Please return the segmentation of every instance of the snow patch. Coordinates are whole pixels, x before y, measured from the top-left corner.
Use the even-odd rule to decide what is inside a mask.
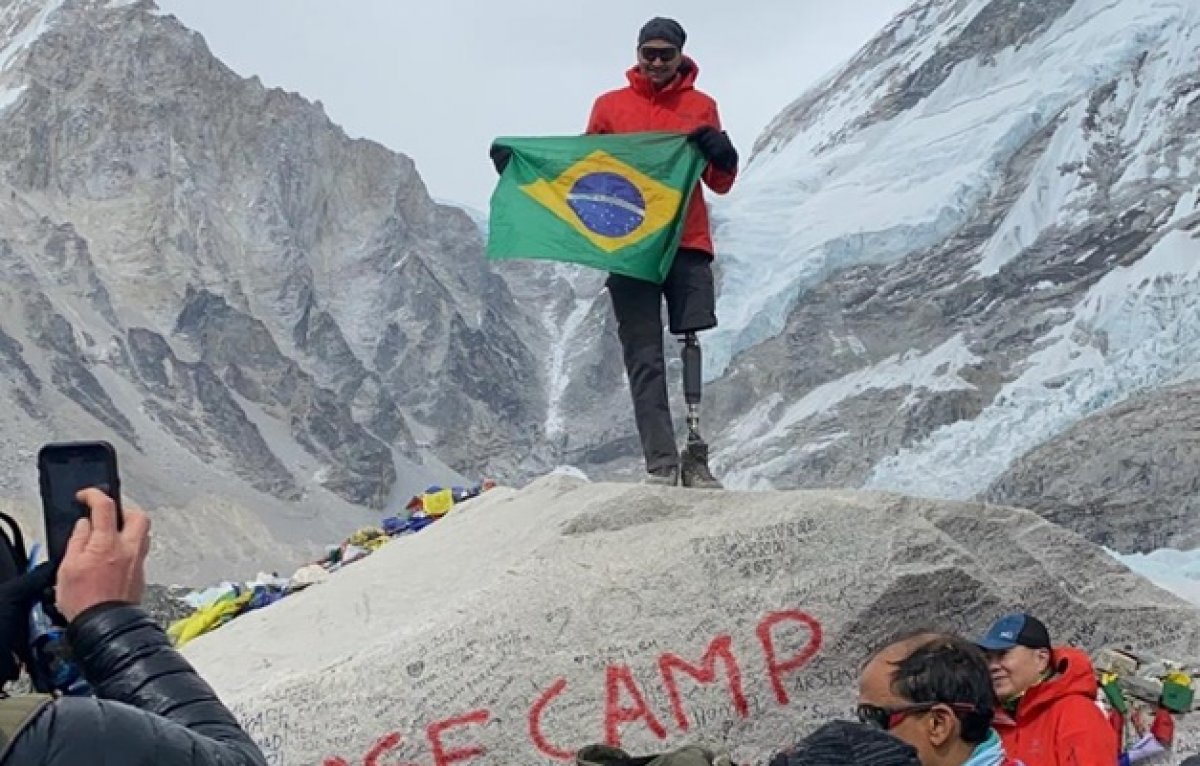
[[[586,473],[577,467],[570,465],[561,465],[554,468],[549,474],[552,476],[565,476],[590,482],[590,479]]]
[[[1160,549],[1148,554],[1121,554],[1106,549],[1109,554],[1138,574],[1142,575],[1160,587],[1200,607],[1200,550],[1182,551],[1171,549]]]
[[[17,99],[21,96],[25,89],[24,85],[12,88],[0,88],[0,112],[2,112],[7,108],[17,101]]]
[[[1029,182],[1018,199],[1009,210],[997,232],[989,239],[974,270],[981,276],[991,276],[999,273],[1001,267],[1018,256],[1037,241],[1046,229],[1058,223],[1062,212],[1079,183],[1078,172],[1066,172],[1062,167],[1068,163],[1080,162],[1086,158],[1089,146],[1079,126],[1087,111],[1087,105],[1081,102],[1069,111],[1056,131],[1049,145],[1038,161]]]
[[[812,416],[831,410],[841,402],[872,390],[887,390],[907,387],[935,391],[970,389],[974,387],[957,374],[959,369],[980,361],[968,348],[960,333],[925,354],[914,350],[892,356],[875,364],[819,386],[780,412],[776,412],[783,398],[776,394],[758,406],[732,430],[727,439],[742,454],[750,454],[788,437],[791,429]]]
[[[555,320],[554,304],[548,305],[543,313],[543,321],[551,336],[550,354],[547,361],[548,403],[544,430],[550,440],[554,440],[566,433],[563,412],[563,400],[572,376],[573,365],[569,363],[578,350],[575,343],[576,334],[590,313],[594,300],[588,297],[581,297],[577,295],[567,316],[560,324]]]
[[[0,18],[0,24],[8,23],[4,35],[8,38],[8,42],[0,51],[0,70],[7,68],[14,60],[16,56],[39,38],[47,30],[49,17],[62,6],[64,0],[46,0],[34,18],[21,29],[17,31],[21,23],[22,12],[28,12],[29,4],[19,2],[9,6]]]

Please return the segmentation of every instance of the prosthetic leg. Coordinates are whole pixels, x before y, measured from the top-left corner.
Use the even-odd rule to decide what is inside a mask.
[[[723,488],[721,483],[714,478],[708,466],[708,446],[701,436],[699,429],[699,409],[702,391],[702,355],[696,332],[688,332],[679,340],[682,345],[683,377],[685,399],[687,410],[687,444],[681,456],[680,471],[680,484],[686,487],[717,489]]]

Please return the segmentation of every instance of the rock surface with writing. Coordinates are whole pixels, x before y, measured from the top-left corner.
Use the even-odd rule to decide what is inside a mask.
[[[1191,607],[1129,572],[1087,541],[1024,510],[853,492],[714,493],[587,482],[556,475],[518,492],[501,488],[467,503],[420,536],[399,540],[327,582],[194,641],[185,652],[238,714],[274,764],[524,764],[564,762],[582,745],[605,740],[641,753],[696,739],[724,742],[740,763],[756,763],[825,720],[850,714],[858,667],[868,652],[897,631],[931,624],[976,634],[1002,611],[1022,606],[1045,617],[1057,639],[1090,647],[1124,642],[1175,657],[1200,657],[1200,615]]]

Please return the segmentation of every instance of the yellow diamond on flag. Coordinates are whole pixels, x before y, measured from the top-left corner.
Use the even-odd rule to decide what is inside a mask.
[[[682,197],[680,192],[655,180],[602,150],[596,150],[569,167],[551,182],[542,178],[519,188],[605,252],[611,253],[634,244],[656,233],[673,222],[678,212]]]

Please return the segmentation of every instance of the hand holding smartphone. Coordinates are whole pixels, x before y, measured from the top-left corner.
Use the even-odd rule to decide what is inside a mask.
[[[43,507],[43,515],[49,559],[55,569],[60,565],[76,523],[89,514],[88,508],[76,499],[77,492],[87,488],[96,488],[108,495],[116,505],[118,530],[123,526],[120,493],[120,482],[115,449],[105,441],[47,444],[38,453],[39,481]]]

